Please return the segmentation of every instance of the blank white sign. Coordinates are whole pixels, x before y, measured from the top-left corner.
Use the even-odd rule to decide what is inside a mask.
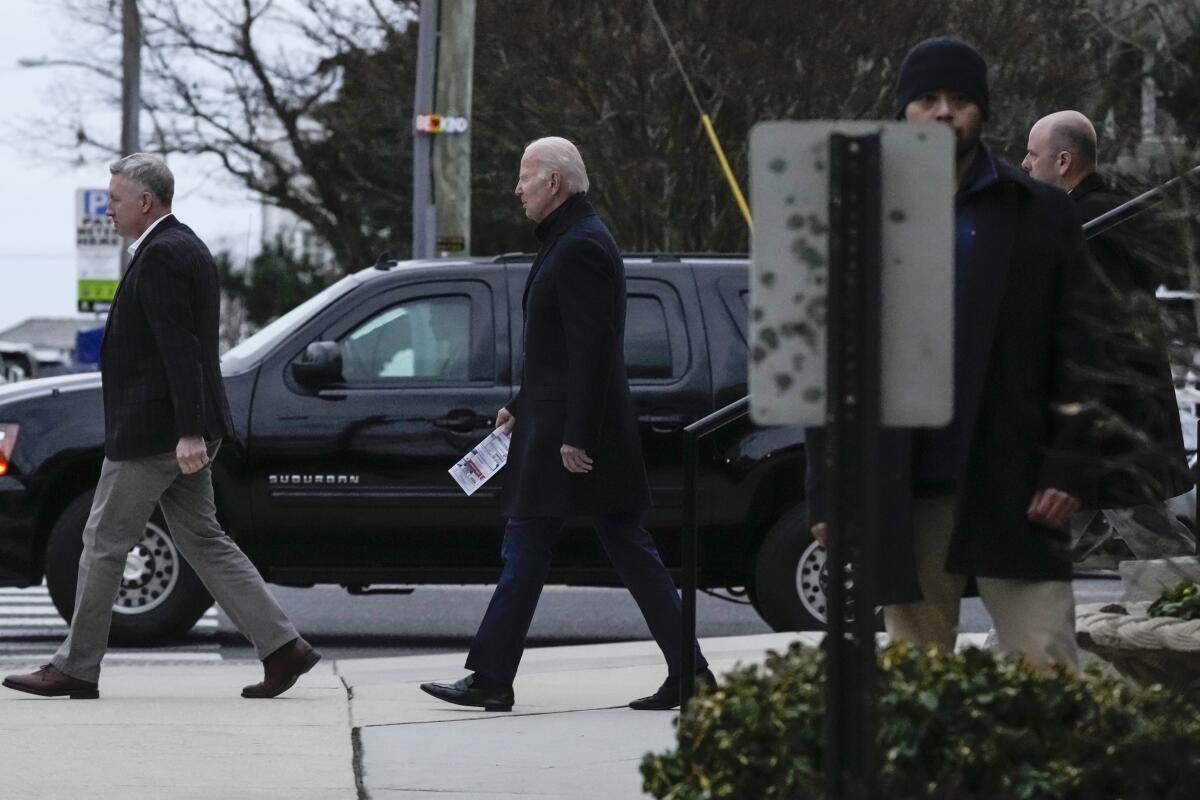
[[[829,138],[834,132],[852,135],[881,134],[882,424],[899,427],[940,427],[949,423],[953,410],[954,252],[954,135],[947,125],[888,122],[783,121],[762,123],[753,128],[750,141],[751,201],[754,222],[750,303],[751,333],[750,385],[752,419],[759,424],[822,426],[826,419],[826,379],[828,256]]]

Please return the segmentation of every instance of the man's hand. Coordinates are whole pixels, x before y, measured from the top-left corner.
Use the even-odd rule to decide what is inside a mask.
[[[573,473],[589,473],[592,469],[593,459],[587,455],[585,450],[568,445],[563,444],[560,449],[563,466],[569,471]]]
[[[1051,528],[1061,528],[1065,526],[1070,515],[1079,510],[1081,503],[1079,499],[1058,489],[1049,488],[1036,491],[1027,510],[1027,516],[1033,521]]]
[[[827,524],[823,522],[815,524],[811,528],[811,533],[814,539],[823,546],[827,546],[828,531]]]
[[[183,474],[193,474],[209,463],[207,445],[202,437],[184,437],[179,440],[176,450],[177,461]]]
[[[496,427],[503,426],[506,432],[511,433],[513,427],[515,423],[515,418],[506,407],[502,407],[497,411],[495,422]]]

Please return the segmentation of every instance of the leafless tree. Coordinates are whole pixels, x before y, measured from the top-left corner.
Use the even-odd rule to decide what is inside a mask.
[[[539,135],[562,134],[578,142],[593,174],[594,195],[627,250],[746,250],[748,229],[731,197],[695,111],[644,0],[494,0],[480,4],[476,64],[475,111],[475,240],[497,241],[503,250],[533,246],[532,240],[512,227],[511,179],[524,144]],[[1075,106],[1076,98],[1092,90],[1101,76],[1086,47],[1095,22],[1085,15],[1086,0],[1049,4],[1027,0],[890,0],[886,3],[827,0],[658,0],[658,5],[704,108],[711,116],[739,180],[745,185],[748,131],[759,120],[794,118],[892,118],[891,91],[899,61],[910,46],[933,33],[957,33],[977,44],[991,65],[993,106],[988,136],[1001,152],[1020,159],[1029,125],[1046,109]]]
[[[228,175],[265,201],[294,213],[331,245],[342,268],[353,269],[370,262],[388,242],[407,239],[410,106],[413,3],[408,0],[363,0],[351,3],[323,0],[140,0],[144,42],[142,87],[144,147],[158,152],[205,156],[219,162]],[[118,103],[121,24],[119,3],[109,0],[61,0],[78,36],[96,56],[87,62],[55,61],[89,68],[103,100]],[[95,124],[94,109],[67,100],[56,118],[29,123],[44,153],[96,157],[117,154],[116,132]]]

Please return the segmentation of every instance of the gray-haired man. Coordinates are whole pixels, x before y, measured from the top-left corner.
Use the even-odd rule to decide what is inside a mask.
[[[668,677],[656,692],[628,704],[637,710],[666,710],[679,706],[682,658],[681,600],[651,535],[641,526],[642,513],[649,504],[649,490],[623,352],[626,306],[624,266],[614,239],[589,202],[587,169],[575,145],[560,137],[546,137],[529,144],[522,158],[515,193],[542,243],[527,279],[523,301],[525,317],[521,390],[497,415],[497,423],[513,430],[502,497],[507,520],[502,549],[503,571],[470,650],[465,667],[473,673],[453,683],[424,683],[420,689],[448,703],[510,712],[514,702],[513,686],[529,628],[566,517],[590,515],[612,564],[635,599],[668,665]],[[695,643],[699,682],[712,686],[716,680]]]
[[[299,636],[251,563],[217,523],[211,467],[222,437],[234,432],[218,359],[219,296],[216,267],[205,244],[170,212],[175,179],[165,163],[155,155],[135,154],[112,163],[108,214],[119,234],[136,240],[130,248],[132,256],[109,313],[100,352],[106,433],[104,460],[84,538],[71,631],[51,662],[32,674],[7,676],[3,686],[35,695],[96,699],[100,665],[107,646],[112,613],[128,551],[136,543],[156,505],[160,506],[174,541],[218,603],[253,644],[264,665],[264,681],[243,688],[244,698],[274,697],[289,689],[321,656]]]

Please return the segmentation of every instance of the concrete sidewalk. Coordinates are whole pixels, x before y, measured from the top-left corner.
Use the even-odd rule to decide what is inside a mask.
[[[464,676],[463,653],[323,662],[282,698],[265,701],[241,699],[240,688],[261,678],[258,662],[216,662],[204,664],[105,665],[98,700],[47,699],[0,688],[0,800],[112,800],[143,796],[165,800],[385,800],[437,797],[441,800],[497,797],[617,800],[642,797],[639,765],[644,753],[673,747],[675,712],[636,712],[626,707],[628,700],[653,692],[665,677],[665,665],[653,641],[527,650],[517,682],[514,712],[492,713],[444,704],[419,691],[418,683]],[[794,634],[705,639],[702,647],[718,674],[739,662],[761,661],[767,649],[781,649],[798,638],[815,644],[818,634]],[[5,671],[21,672],[26,666],[11,664]]]
[[[340,661],[336,669],[351,691],[351,713],[360,749],[360,775],[364,792],[372,800],[437,797],[441,800],[460,800],[499,797],[617,800],[643,797],[638,768],[644,753],[673,747],[676,712],[637,712],[626,707],[627,701],[654,691],[666,675],[662,657],[653,641],[527,650],[515,685],[516,703],[512,713],[492,713],[445,704],[419,691],[419,682],[454,679],[464,675],[463,654]],[[739,663],[760,662],[768,649],[781,650],[797,639],[819,641],[816,635],[786,634],[701,640],[704,651],[717,674]]]
[[[125,800],[135,796],[167,800],[315,800],[353,800],[357,797],[346,691],[331,665],[322,662],[286,695],[274,700],[247,700],[240,697],[241,686],[261,680],[262,668],[256,661],[200,665],[105,666],[100,685],[100,700],[46,699],[0,688],[0,798],[7,800]]]

